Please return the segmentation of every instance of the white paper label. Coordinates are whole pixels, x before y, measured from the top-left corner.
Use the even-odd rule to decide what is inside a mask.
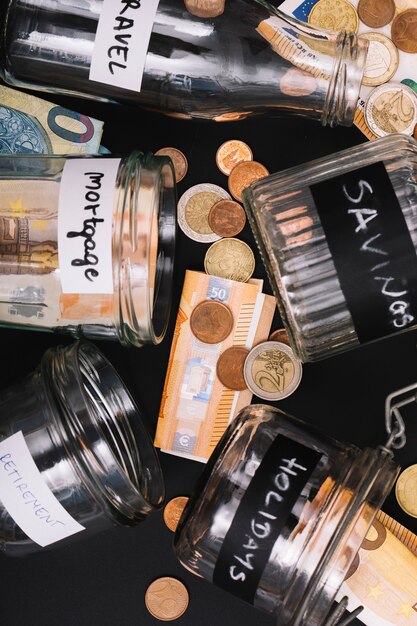
[[[58,253],[62,292],[81,294],[113,294],[112,247],[112,228],[116,178],[120,159],[98,158],[67,159],[64,167],[60,185],[58,219]]]
[[[83,526],[73,519],[62,506],[44,481],[31,455],[21,430],[15,434],[0,442],[0,499],[8,513],[25,534],[36,543],[43,547],[49,545],[83,530]]]
[[[140,92],[145,61],[159,0],[103,0],[103,7],[101,11],[93,49],[89,78],[92,80],[130,90]]]

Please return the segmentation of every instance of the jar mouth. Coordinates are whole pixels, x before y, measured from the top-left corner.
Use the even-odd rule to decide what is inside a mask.
[[[47,350],[40,364],[42,382],[48,389],[51,402],[59,406],[59,412],[51,406],[51,414],[56,422],[64,444],[67,448],[79,474],[94,498],[99,499],[101,505],[110,516],[120,524],[133,525],[153,511],[161,507],[164,499],[164,483],[159,460],[138,408],[124,384],[111,364],[91,342],[81,340],[66,348],[61,346]],[[64,417],[58,418],[61,412]]]

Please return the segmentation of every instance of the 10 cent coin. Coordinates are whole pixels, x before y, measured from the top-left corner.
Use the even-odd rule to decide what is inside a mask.
[[[414,464],[403,471],[400,475],[396,483],[395,492],[398,503],[405,512],[411,516],[417,518],[417,464]]]
[[[203,243],[210,243],[220,239],[219,235],[213,232],[208,222],[208,217],[210,210],[215,203],[222,199],[231,199],[230,194],[221,187],[211,183],[200,183],[189,188],[180,198],[178,202],[178,223],[180,227],[187,236],[196,241]]]
[[[170,621],[179,618],[187,609],[189,602],[189,596],[188,591],[184,584],[178,580],[172,577],[161,577],[152,582],[148,587],[145,594],[145,605],[153,617],[163,621]]]
[[[252,249],[244,242],[235,238],[225,238],[212,244],[207,251],[204,260],[204,267],[207,274],[241,282],[246,282],[252,276],[255,266],[255,259]]]
[[[229,307],[223,303],[211,300],[207,300],[199,303],[194,308],[190,317],[190,328],[195,337],[204,343],[213,344],[219,343],[228,337],[233,327],[233,316]]]
[[[295,357],[291,348],[283,343],[274,341],[268,341],[257,345],[250,352],[245,362],[244,369],[244,376],[247,386],[254,394],[260,398],[273,401],[280,400],[289,396],[295,391],[301,381],[302,373],[302,363]]]

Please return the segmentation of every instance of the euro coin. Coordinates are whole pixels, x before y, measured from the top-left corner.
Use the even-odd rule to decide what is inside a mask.
[[[262,399],[273,401],[284,399],[293,393],[297,388],[301,380],[302,374],[302,364],[295,356],[291,348],[284,343],[273,341],[268,341],[257,345],[250,352],[246,359],[244,367],[244,378],[249,389],[257,396]]]
[[[183,511],[185,507],[188,502],[189,498],[184,496],[179,496],[170,500],[165,506],[163,514],[163,518],[166,525],[172,532],[175,532]]]
[[[195,337],[204,343],[211,344],[220,343],[230,335],[233,327],[233,316],[230,308],[226,305],[217,301],[207,300],[196,305],[193,310],[190,317],[190,327],[192,332]]]
[[[417,53],[417,9],[413,8],[412,9],[408,9],[399,13],[394,19],[391,26],[391,37],[395,45],[401,50],[408,53]]]
[[[244,189],[256,181],[264,177],[269,175],[269,172],[265,166],[258,162],[254,161],[248,161],[246,162],[241,162],[233,168],[228,179],[228,187],[231,194],[237,201],[242,201],[242,193]]]
[[[359,0],[357,9],[360,20],[367,26],[374,28],[379,28],[388,24],[393,18],[395,14],[395,5],[393,0]]]
[[[251,149],[244,141],[233,139],[235,140],[229,140],[220,145],[216,153],[216,162],[217,166],[222,173],[228,176],[237,164],[244,161],[251,161],[253,158],[253,154]]]
[[[186,611],[189,603],[189,596],[188,591],[184,584],[177,579],[172,577],[161,577],[152,582],[148,587],[145,594],[145,604],[150,614],[157,619],[164,621],[169,621],[177,619]]]
[[[207,274],[241,282],[246,282],[252,276],[255,266],[255,257],[250,247],[244,242],[238,239],[232,238],[225,238],[212,244],[207,251],[204,260],[204,267]]]
[[[416,139],[417,141],[417,123],[414,128],[413,135],[414,139]]]
[[[364,85],[371,86],[378,86],[390,80],[398,68],[399,60],[399,56],[397,48],[389,38],[381,33],[373,32],[361,34],[361,38],[369,40],[368,52],[362,81]]]
[[[188,163],[187,159],[183,153],[179,149],[171,147],[167,147],[157,150],[155,153],[156,156],[166,156],[170,157],[173,163],[176,179],[177,183],[183,180],[187,173],[188,169]]]
[[[380,137],[388,135],[392,133],[401,133],[412,135],[417,119],[417,96],[412,89],[401,83],[390,82],[375,88],[369,95],[365,103],[364,110],[365,119],[369,128],[376,136]]]
[[[217,17],[223,13],[225,4],[225,0],[184,0],[184,4],[187,11],[193,15],[200,17],[205,18]]]
[[[321,28],[338,32],[342,31],[353,32],[357,32],[359,24],[358,15],[353,5],[346,0],[319,0],[313,7],[309,14],[308,21],[311,25]]]
[[[281,328],[276,330],[271,333],[268,340],[271,341],[275,341],[283,343],[289,346],[290,346],[290,344],[287,332],[284,328]]]
[[[233,237],[241,232],[245,225],[246,221],[246,215],[242,206],[234,200],[220,200],[214,204],[210,210],[208,217],[208,221],[211,228],[215,233],[221,237]]]
[[[230,194],[221,187],[217,185],[209,183],[200,183],[190,188],[182,194],[178,202],[177,217],[179,226],[186,235],[195,241],[202,243],[211,243],[220,239],[220,236],[213,232],[208,222],[208,217],[210,210],[215,203],[223,199],[231,199]]]
[[[401,508],[409,515],[417,518],[417,464],[415,464],[402,471],[397,480],[395,490],[396,498]]]
[[[247,388],[243,373],[243,369],[245,360],[249,353],[249,350],[241,346],[232,346],[224,351],[218,358],[216,366],[216,373],[219,380],[226,388],[238,391],[243,390]]]

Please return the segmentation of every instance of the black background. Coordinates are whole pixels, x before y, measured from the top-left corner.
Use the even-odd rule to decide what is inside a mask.
[[[86,541],[81,538],[68,548],[61,548],[20,559],[0,555],[0,623],[18,626],[125,626],[158,624],[145,607],[144,594],[151,581],[162,576],[174,576],[185,582],[190,594],[189,608],[177,622],[179,626],[246,626],[261,623],[265,626],[275,624],[275,620],[187,572],[177,561],[172,549],[172,534],[165,525],[160,510],[135,528],[116,528]],[[205,182],[216,183],[227,189],[227,178],[216,168],[215,151],[224,140],[235,138],[245,141],[251,146],[255,158],[273,172],[367,141],[357,128],[322,128],[319,123],[298,118],[255,118],[241,122],[225,123],[183,121],[134,109],[82,100],[44,95],[47,99],[104,121],[103,144],[115,155],[125,154],[136,148],[153,152],[167,145],[182,149],[188,159],[190,171],[178,187],[179,196],[192,185]],[[362,446],[385,443],[384,404],[386,394],[417,381],[416,331],[410,331],[317,363],[305,365],[302,381],[295,394],[275,405],[313,424],[336,438]],[[179,230],[173,307],[168,332],[161,345],[139,349],[125,348],[114,342],[96,342],[118,371],[143,411],[149,430],[154,434],[176,315],[185,269],[203,270],[203,259],[208,246],[191,241]],[[0,329],[1,353],[1,390],[34,369],[48,346],[71,343],[71,338],[46,333]],[[202,464],[159,452],[166,484],[167,499],[180,495],[189,495],[203,468]],[[404,412],[407,422],[408,444],[397,456],[398,462],[404,467],[416,462],[417,410],[414,405]],[[399,507],[392,492],[383,509],[417,534],[417,520],[406,515]],[[265,291],[271,292],[258,255],[254,277],[265,278]],[[256,249],[250,230],[247,225],[240,237]],[[273,328],[282,326],[277,314]]]

